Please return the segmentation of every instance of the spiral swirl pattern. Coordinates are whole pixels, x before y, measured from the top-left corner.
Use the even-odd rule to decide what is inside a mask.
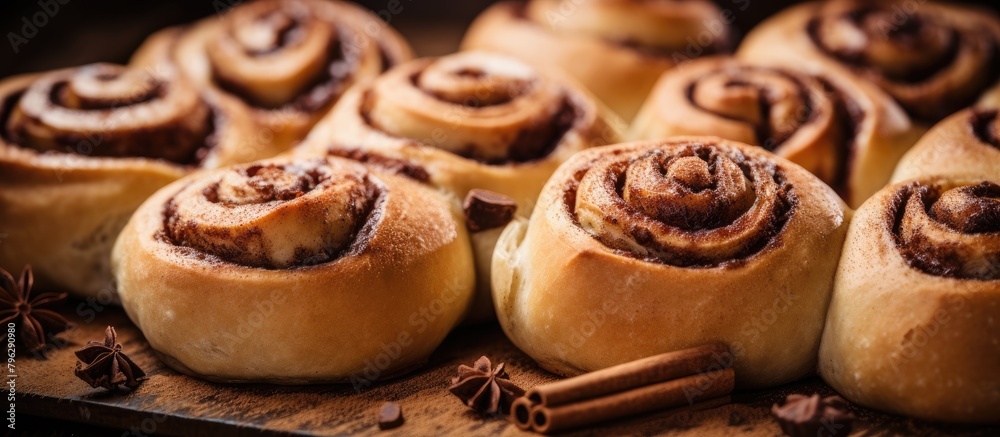
[[[992,182],[983,182],[973,185],[934,184],[915,182],[899,189],[895,196],[895,203],[892,215],[894,222],[894,234],[901,253],[910,266],[932,275],[975,280],[1000,280],[1000,186]]]
[[[576,187],[567,194],[568,207],[581,227],[605,245],[641,259],[684,267],[711,267],[750,257],[768,245],[781,230],[793,212],[796,199],[793,187],[785,180],[778,166],[761,156],[748,156],[739,149],[720,144],[693,141],[674,144],[670,147],[636,148],[600,157],[584,172],[577,175]]]
[[[933,122],[975,102],[982,93],[995,84],[1000,73],[1000,20],[978,12],[929,3],[923,4],[916,8],[901,1],[873,3],[854,0],[826,2],[807,26],[815,45],[822,51],[859,72],[885,90],[918,119]]]
[[[383,42],[370,37],[362,27],[378,20],[345,4],[307,0],[259,1],[236,7],[221,20],[221,28],[205,46],[215,82],[221,87],[261,108],[279,108],[288,106],[309,111],[322,109],[334,101],[358,78],[375,76],[397,62],[409,57],[408,51],[401,42],[388,43],[390,32],[379,23],[373,24],[388,41]]]
[[[479,52],[466,52],[434,60],[418,61],[401,66],[383,75],[365,95],[360,110],[365,121],[373,128],[392,136],[419,141],[464,157],[492,164],[528,161],[542,157],[549,153],[572,127],[579,111],[570,94],[560,85],[522,62],[506,57]]]
[[[823,89],[819,81],[800,78],[778,70],[746,68],[738,70],[716,71],[695,81],[690,87],[690,98],[693,105],[706,111],[717,114],[722,117],[740,121],[752,127],[758,144],[769,150],[773,150],[783,143],[812,116],[814,103],[811,97],[822,95]]]
[[[165,206],[163,236],[170,242],[231,263],[268,269],[281,269],[323,263],[336,258],[356,243],[359,233],[375,209],[380,190],[379,183],[363,165],[343,160],[315,159],[282,163],[261,163],[245,165],[218,172],[212,177],[201,178],[184,187]]]
[[[63,152],[94,156],[157,158],[184,164],[194,163],[203,158],[212,144],[212,111],[186,81],[180,80],[172,70],[133,69],[109,64],[94,64],[74,69],[61,70],[43,75],[22,92],[8,97],[2,119],[4,136],[10,143],[42,152]]]
[[[757,147],[715,137],[691,136],[590,148],[573,156],[549,179],[528,222],[512,222],[503,232],[493,252],[493,295],[498,319],[511,340],[546,369],[567,376],[609,367],[640,357],[716,340],[734,344],[735,370],[743,387],[773,386],[814,372],[817,348],[850,213],[831,188],[800,167]],[[766,334],[746,332],[755,315],[774,310],[776,301],[789,301]],[[601,314],[608,329],[599,329],[572,348],[565,348],[591,314]],[[640,335],[645,332],[667,332],[671,335]]]
[[[630,130],[632,139],[654,139],[682,135],[714,135],[736,141],[757,145],[796,162],[842,193],[846,192],[845,184],[849,165],[850,134],[854,129],[848,111],[848,97],[822,79],[791,70],[761,66],[729,58],[711,57],[690,62],[665,74],[654,89]]]

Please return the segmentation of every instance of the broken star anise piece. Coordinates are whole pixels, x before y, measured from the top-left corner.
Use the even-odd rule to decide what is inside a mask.
[[[24,347],[34,352],[40,351],[45,348],[47,336],[63,332],[71,327],[71,323],[61,315],[51,310],[41,308],[67,298],[67,293],[42,293],[32,298],[33,275],[30,265],[24,267],[19,279],[15,281],[14,277],[6,270],[0,269],[0,287],[3,291],[0,295],[0,325],[5,325],[20,319],[18,339]]]
[[[93,387],[102,387],[111,390],[123,385],[130,388],[136,388],[146,377],[145,373],[130,359],[122,351],[122,344],[117,342],[117,333],[113,327],[107,326],[104,341],[89,341],[87,346],[76,351],[76,355],[83,363],[78,363],[74,374]]]
[[[822,398],[817,394],[810,396],[790,394],[783,406],[773,405],[772,413],[779,423],[783,432],[787,435],[795,437],[804,436],[815,436],[821,434],[832,436],[845,436],[850,434],[855,417],[847,409],[847,402],[839,396],[831,396]]]
[[[451,380],[452,386],[448,389],[463,401],[469,407],[479,412],[491,414],[501,414],[509,411],[511,404],[516,398],[524,395],[524,390],[513,383],[504,369],[504,362],[492,369],[490,359],[484,356],[475,361],[473,368],[462,364],[458,368],[458,376]]]

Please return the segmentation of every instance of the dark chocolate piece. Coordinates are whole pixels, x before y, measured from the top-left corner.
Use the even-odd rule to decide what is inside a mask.
[[[387,402],[382,405],[379,414],[378,421],[378,425],[381,430],[384,430],[396,428],[400,426],[405,422],[400,404],[393,402]]]
[[[510,197],[490,191],[481,189],[473,189],[467,194],[463,204],[467,227],[473,232],[477,232],[502,227],[512,220],[517,209],[517,203]]]
[[[775,404],[772,408],[772,414],[779,423],[783,432],[787,435],[794,437],[811,437],[819,435],[840,436],[846,436],[850,434],[855,417],[847,409],[847,402],[839,396],[831,396],[822,398],[817,394],[810,396],[798,394],[790,394],[782,406]]]

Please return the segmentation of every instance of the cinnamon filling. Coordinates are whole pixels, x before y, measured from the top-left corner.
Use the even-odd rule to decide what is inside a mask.
[[[683,147],[656,149],[600,158],[588,168],[580,172],[567,187],[565,202],[568,211],[580,226],[605,245],[625,255],[680,267],[705,268],[732,265],[760,253],[775,242],[794,211],[797,201],[793,190],[775,165],[760,158],[745,156],[739,151],[696,142]]]
[[[10,144],[44,153],[64,153],[100,157],[138,157],[160,159],[183,165],[198,165],[216,144],[217,111],[199,98],[193,89],[173,83],[165,77],[148,76],[144,71],[127,70],[123,67],[105,64],[93,64],[67,72],[56,72],[42,77],[27,88],[14,92],[5,97],[0,108],[0,137]]]
[[[856,70],[864,77],[874,82],[890,94],[916,119],[930,123],[935,122],[960,109],[972,105],[984,91],[997,82],[995,78],[1000,74],[1000,44],[995,35],[973,23],[951,22],[948,16],[926,13],[900,14],[902,9],[846,1],[825,5],[819,15],[808,22],[806,32],[819,50]]]
[[[769,151],[781,153],[780,149],[800,131],[809,126],[817,133],[809,139],[813,147],[822,147],[821,153],[828,158],[815,168],[809,169],[838,192],[843,198],[849,198],[850,190],[848,186],[855,139],[865,114],[848,96],[821,77],[800,76],[778,69],[744,66],[717,69],[693,80],[686,88],[686,98],[691,106],[720,118],[744,123],[754,129],[757,145]]]
[[[723,118],[744,122],[754,126],[757,144],[769,151],[773,151],[782,145],[802,126],[811,122],[815,117],[815,103],[806,85],[793,75],[780,70],[751,67],[721,70],[692,82],[687,91],[687,99],[694,107]]]
[[[826,95],[833,99],[836,113],[835,119],[840,125],[837,130],[841,135],[837,143],[836,170],[834,178],[828,182],[843,199],[849,199],[852,193],[848,182],[852,176],[852,171],[857,145],[856,140],[866,117],[863,109],[845,93],[838,90],[826,80],[820,80],[826,91]]]
[[[931,275],[972,280],[1000,280],[1000,185],[987,181],[976,185],[953,187],[915,183],[899,188],[894,198],[890,212],[896,244],[901,254],[910,266]]]
[[[279,269],[308,266],[332,261],[366,243],[365,231],[377,217],[382,188],[361,165],[321,160],[311,160],[282,164],[252,164],[221,172],[210,180],[196,181],[183,188],[166,203],[164,211],[162,239],[169,244],[195,252],[201,259],[213,259],[254,268]]]
[[[223,30],[209,42],[206,48],[213,81],[221,89],[240,98],[252,106],[263,109],[285,108],[305,112],[316,112],[329,107],[348,87],[366,55],[376,55],[374,51],[358,44],[358,35],[351,29],[332,21],[313,4],[290,2],[256,2],[234,10],[222,19]],[[388,62],[388,56],[375,40],[378,58]]]
[[[998,125],[1000,125],[997,121],[998,114],[998,110],[990,110],[974,109],[970,118],[970,126],[974,134],[980,141],[984,143],[1000,149],[1000,132],[998,132]]]
[[[529,162],[546,157],[555,149],[581,116],[582,108],[564,90],[535,75],[534,69],[512,59],[479,53],[471,53],[442,58],[415,72],[402,76],[397,72],[384,76],[362,95],[358,115],[368,127],[391,137],[413,141],[427,147],[436,147],[466,158],[490,165],[503,165]]]
[[[217,70],[213,70],[213,80],[219,88],[241,99],[250,105],[263,109],[279,109],[286,108],[304,112],[317,112],[327,107],[337,100],[346,90],[345,84],[357,68],[358,61],[355,57],[347,55],[339,43],[332,41],[330,50],[322,64],[327,66],[310,80],[302,84],[291,93],[295,96],[290,100],[279,102],[268,101],[260,98],[255,95],[251,85],[244,83],[242,79],[235,77],[229,77],[219,74]],[[277,46],[273,51],[280,50]],[[251,53],[256,56],[260,53]]]
[[[383,169],[393,173],[402,175],[423,183],[428,183],[430,180],[430,173],[423,167],[411,162],[388,157],[384,156],[357,148],[334,147],[327,150],[327,155],[341,157],[357,161]]]

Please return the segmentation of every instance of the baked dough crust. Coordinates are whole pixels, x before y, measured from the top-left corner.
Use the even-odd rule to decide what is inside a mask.
[[[848,232],[819,352],[819,371],[825,381],[848,399],[873,408],[933,421],[979,423],[995,422],[1000,415],[1000,330],[996,326],[1000,321],[1000,233],[964,234],[951,229],[944,244],[993,254],[993,278],[967,279],[929,273],[914,267],[902,253],[894,227],[895,214],[903,214],[898,204],[907,198],[902,192],[910,186],[940,186],[942,191],[979,183],[976,179],[922,178],[888,186],[857,210]],[[933,219],[926,222],[921,232],[938,226]],[[926,256],[935,257],[934,250],[928,246]]]
[[[629,139],[659,139],[682,135],[712,135],[763,147],[804,167],[836,190],[850,206],[855,207],[886,185],[898,161],[923,132],[923,128],[914,124],[890,96],[873,85],[837,70],[815,71],[811,74],[789,67],[769,66],[748,55],[737,58],[711,57],[690,61],[663,74],[630,128]]]
[[[509,196],[517,202],[519,216],[529,215],[544,184],[559,165],[575,153],[586,148],[616,143],[620,140],[623,123],[594,97],[571,79],[556,71],[533,67],[508,56],[475,51],[469,51],[438,58],[418,59],[396,67],[377,79],[350,90],[335,107],[294,150],[295,154],[305,156],[346,156],[409,172],[450,194],[460,203],[471,189],[485,189]],[[501,229],[492,229],[471,234],[476,256],[479,289],[470,322],[491,320],[495,317],[490,296],[490,260]],[[480,107],[480,100],[489,101]]]
[[[972,108],[957,113],[936,125],[921,138],[914,147],[907,152],[900,161],[892,177],[893,183],[915,178],[932,175],[971,178],[982,178],[1000,182],[1000,140],[997,136],[1000,131],[1000,118],[997,114],[997,109]]]
[[[625,120],[632,119],[660,75],[682,61],[708,53],[726,52],[732,34],[716,5],[706,1],[674,1],[655,3],[629,1],[580,1],[534,0],[527,5],[511,2],[500,2],[487,9],[470,25],[462,43],[462,50],[475,49],[493,51],[514,56],[534,65],[561,69],[579,81]],[[631,47],[629,43],[637,43],[641,48]],[[660,51],[652,54],[643,50]]]
[[[182,372],[215,381],[293,384],[371,381],[396,375],[422,363],[466,313],[473,294],[474,270],[468,236],[453,205],[439,193],[407,178],[336,157],[297,160],[277,159],[190,176],[161,189],[137,210],[114,246],[112,265],[125,311],[166,363]],[[310,191],[287,200],[248,201],[221,208],[203,191],[242,199],[240,190],[224,191],[248,181],[277,186],[289,177],[309,176],[311,170],[330,178]],[[340,248],[327,259],[303,258],[299,253],[313,247],[314,239],[336,226],[349,230],[318,246]],[[254,167],[273,172],[274,176],[248,177]],[[344,213],[369,202],[370,212]],[[181,244],[168,237],[185,235]],[[239,252],[242,246],[251,247],[254,253]],[[187,226],[185,216],[200,224]]]
[[[734,350],[737,381],[739,387],[768,387],[798,379],[814,371],[819,340],[841,246],[849,218],[849,210],[831,189],[800,167],[759,148],[711,137],[681,137],[668,140],[632,143],[584,150],[562,166],[547,184],[529,221],[513,221],[502,233],[493,258],[493,296],[501,326],[513,342],[546,369],[562,375],[574,375],[673,350],[721,340]],[[582,225],[581,205],[597,202],[597,198],[580,190],[593,171],[632,166],[661,155],[670,169],[681,156],[717,155],[715,183],[723,184],[722,168],[741,161],[759,177],[776,170],[792,188],[794,199],[784,225],[753,252],[733,258],[715,254],[732,239],[753,238],[764,229],[725,226],[693,232],[670,226],[648,238],[678,241],[651,258],[636,255],[641,251],[653,251],[653,246],[636,242],[630,227],[641,223],[609,209],[597,228]],[[759,210],[775,203],[775,196],[768,195],[733,221],[777,218]],[[684,265],[658,257],[678,257],[685,251],[704,258],[705,265]],[[638,206],[613,199],[611,204],[639,217]],[[626,251],[603,243],[606,238],[617,246],[634,248]],[[660,175],[660,183],[674,184],[668,177]],[[593,180],[603,180],[605,173],[596,173]]]

